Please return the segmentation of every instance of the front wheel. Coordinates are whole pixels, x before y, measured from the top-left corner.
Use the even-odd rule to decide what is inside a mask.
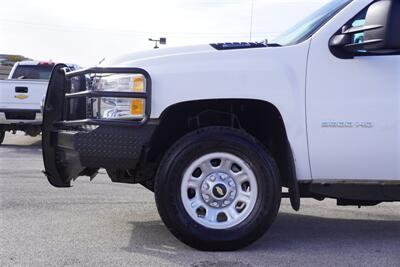
[[[155,194],[157,207],[161,217],[165,224],[176,237],[188,245],[201,250],[235,250],[248,245],[260,237],[271,225],[279,209],[281,193],[278,170],[273,159],[258,141],[245,132],[225,127],[209,127],[190,133],[176,142],[163,158],[156,176],[155,185]]]

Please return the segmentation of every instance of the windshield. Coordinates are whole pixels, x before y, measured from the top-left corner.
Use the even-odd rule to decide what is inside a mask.
[[[328,3],[292,27],[277,38],[273,40],[273,42],[283,46],[289,45],[293,45],[301,42],[307,39],[313,34],[323,25],[336,14],[351,2],[353,0],[333,0]]]
[[[52,64],[45,64],[41,65],[18,65],[15,70],[12,76],[12,79],[43,79],[48,80],[50,76],[53,66]]]

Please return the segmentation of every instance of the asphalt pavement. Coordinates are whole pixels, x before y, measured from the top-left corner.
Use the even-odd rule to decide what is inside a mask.
[[[286,266],[400,266],[400,203],[387,203],[372,207],[338,207],[333,200],[318,201],[314,200],[303,200],[301,209],[298,213],[291,209],[288,200],[283,200],[279,215],[271,229],[255,244],[236,252],[203,252],[197,251],[181,243],[170,234],[158,216],[152,193],[139,185],[112,184],[103,170],[91,183],[88,178],[77,179],[72,188],[58,189],[51,186],[41,172],[43,165],[41,154],[40,137],[32,138],[19,134],[14,136],[7,133],[5,141],[0,147],[0,266],[189,266],[193,267]]]

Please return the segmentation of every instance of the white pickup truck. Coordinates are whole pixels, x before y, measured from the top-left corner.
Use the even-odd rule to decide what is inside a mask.
[[[11,131],[14,133],[17,131],[25,131],[27,135],[35,136],[41,133],[42,116],[40,109],[40,103],[47,90],[48,80],[54,65],[54,63],[34,61],[23,61],[15,63],[9,75],[8,79],[0,81],[0,144],[2,143],[6,131]]]
[[[270,43],[221,43],[141,52],[106,61],[97,67],[71,72],[66,65],[60,64],[54,68],[50,81],[44,108],[43,153],[46,177],[55,187],[69,187],[78,176],[95,176],[99,168],[105,168],[113,182],[141,184],[153,191],[160,216],[170,231],[184,243],[201,250],[234,250],[252,243],[268,229],[277,215],[282,197],[289,197],[294,210],[300,209],[300,198],[335,198],[338,205],[365,206],[400,200],[400,0],[333,0]]]
[[[28,135],[35,136],[40,134],[42,127],[42,119],[41,106],[47,90],[49,77],[55,64],[53,62],[37,61],[23,61],[15,63],[7,79],[5,80],[0,80],[0,144],[3,142],[6,130],[15,133],[18,131],[23,131]],[[73,64],[67,64],[71,70],[77,70],[79,67]]]

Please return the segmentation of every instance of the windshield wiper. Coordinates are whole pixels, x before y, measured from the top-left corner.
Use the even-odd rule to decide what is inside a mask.
[[[281,47],[283,46],[277,43],[269,43],[268,42],[267,47]]]

